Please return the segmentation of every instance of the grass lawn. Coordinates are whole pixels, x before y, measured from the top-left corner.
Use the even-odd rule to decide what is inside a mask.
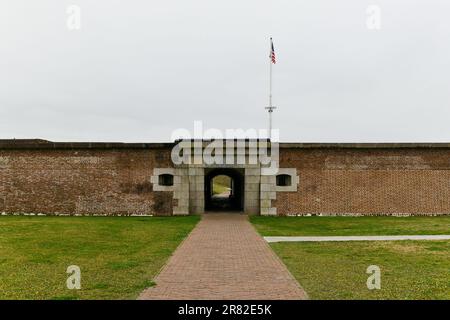
[[[216,194],[221,194],[225,192],[229,191],[229,188],[223,185],[219,184],[213,184],[213,192],[214,196]]]
[[[223,175],[219,175],[213,178],[213,194],[222,194],[220,193],[228,192],[230,187],[231,182],[231,178],[227,176]]]
[[[450,299],[450,241],[390,241],[374,242],[364,241],[362,242],[318,242],[296,243],[273,243],[271,246],[304,288],[312,299]],[[409,217],[405,218],[387,217],[296,217],[286,218],[252,217],[251,220],[262,235],[267,236],[296,235],[300,236],[351,235],[440,234],[450,234],[450,217]],[[381,270],[381,290],[368,290],[366,284],[369,275],[365,271],[369,265],[378,265]]]
[[[177,217],[43,217],[8,216],[0,218],[0,299],[135,299],[144,288],[152,285],[152,280],[177,246],[187,235],[199,220],[199,216]],[[68,276],[65,271],[69,265],[78,265],[81,270],[81,290],[70,290],[65,287]]]
[[[316,216],[308,217],[274,217],[252,216],[251,221],[262,235],[267,236],[320,236],[373,235],[399,235],[450,234],[450,216],[432,217],[383,217],[379,216],[371,217],[320,217]]]

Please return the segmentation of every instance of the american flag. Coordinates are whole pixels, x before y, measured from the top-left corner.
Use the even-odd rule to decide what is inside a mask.
[[[271,43],[271,47],[270,58],[272,63],[275,64],[276,64],[276,60],[274,48],[273,42],[271,37],[270,39]]]

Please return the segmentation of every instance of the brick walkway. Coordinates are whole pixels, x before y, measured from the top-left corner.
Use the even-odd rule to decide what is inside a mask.
[[[202,219],[187,238],[179,247],[155,280],[157,286],[146,289],[138,299],[306,299],[306,294],[268,245],[257,233],[248,221],[247,216],[236,214],[205,214]]]

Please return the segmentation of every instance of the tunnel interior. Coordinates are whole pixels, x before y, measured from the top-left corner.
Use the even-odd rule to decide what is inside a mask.
[[[205,210],[210,211],[236,211],[234,212],[242,211],[244,206],[244,177],[243,170],[232,168],[216,168],[210,169],[205,173]]]

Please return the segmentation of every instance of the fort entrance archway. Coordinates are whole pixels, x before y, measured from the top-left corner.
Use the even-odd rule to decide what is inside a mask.
[[[244,169],[234,168],[213,168],[209,169],[205,169],[205,210],[210,211],[242,211],[244,208]]]

